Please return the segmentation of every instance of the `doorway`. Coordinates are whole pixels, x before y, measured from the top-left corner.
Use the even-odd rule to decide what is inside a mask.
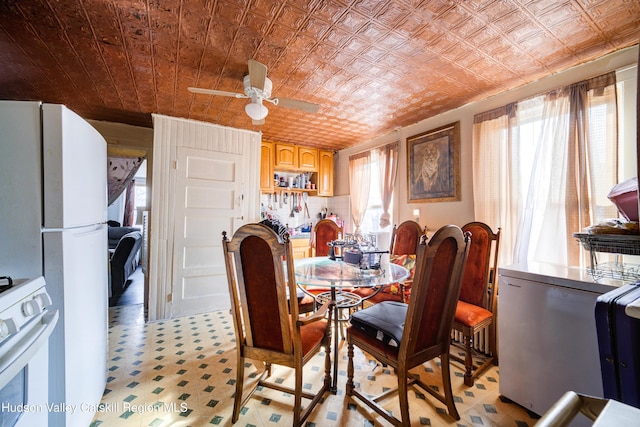
[[[109,205],[108,210],[110,265],[110,281],[116,280],[115,276],[120,275],[122,261],[124,256],[128,257],[124,287],[120,293],[114,290],[118,287],[110,283],[111,292],[109,300],[109,307],[137,305],[143,306],[145,302],[145,282],[143,248],[142,242],[145,236],[143,218],[149,204],[147,189],[147,161],[145,158],[140,164],[127,190],[123,191],[118,198]],[[139,240],[133,248],[127,247],[128,242],[119,242],[120,235],[124,236],[132,232],[138,232]],[[120,261],[114,263],[113,257],[120,256]],[[115,273],[111,270],[120,268],[119,272]]]

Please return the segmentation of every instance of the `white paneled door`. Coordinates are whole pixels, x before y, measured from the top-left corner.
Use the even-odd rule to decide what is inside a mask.
[[[174,287],[172,296],[173,304],[173,317],[224,309],[230,306],[222,247],[222,231],[226,231],[229,236],[244,222],[243,208],[245,204],[240,173],[243,155],[201,150],[192,148],[178,147],[177,156],[175,195],[176,205],[174,221]]]

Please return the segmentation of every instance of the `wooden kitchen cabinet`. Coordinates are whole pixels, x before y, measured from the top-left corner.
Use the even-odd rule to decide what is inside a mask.
[[[272,193],[277,189],[273,181],[274,174],[282,172],[285,177],[297,175],[301,172],[312,172],[311,181],[316,184],[316,190],[302,189],[291,189],[287,191],[303,192],[313,196],[333,196],[334,176],[334,155],[333,151],[300,146],[292,144],[263,141],[261,150],[260,189],[262,193]]]
[[[261,147],[260,174],[260,192],[270,193],[274,191],[274,166],[275,162],[274,153],[274,144],[270,142],[262,142]]]
[[[291,238],[291,244],[293,256],[294,259],[299,259],[308,257],[310,252],[309,239],[299,238]]]
[[[275,169],[280,170],[296,170],[298,167],[298,147],[292,144],[275,143]]]
[[[326,150],[318,150],[318,158],[317,189],[317,195],[326,197],[333,196],[334,178],[334,155],[332,151]]]
[[[298,170],[302,171],[306,171],[315,172],[318,170],[318,150],[314,148],[304,147],[298,147]]]

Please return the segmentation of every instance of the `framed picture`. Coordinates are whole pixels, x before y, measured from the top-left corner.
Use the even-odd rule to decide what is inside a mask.
[[[456,201],[460,201],[460,121],[420,134],[407,138],[408,203]]]

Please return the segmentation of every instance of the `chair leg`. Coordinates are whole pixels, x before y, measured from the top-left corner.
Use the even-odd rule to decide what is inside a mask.
[[[473,340],[473,336],[472,332],[465,331],[463,335],[463,338],[465,350],[465,365],[464,384],[467,386],[473,386],[474,382],[473,371],[473,360],[472,356]]]
[[[302,397],[302,367],[299,369],[295,369],[295,387],[294,391],[295,393],[294,397],[293,420],[293,427],[299,427],[301,424],[300,417],[301,419]]]
[[[331,368],[332,368],[331,363],[331,349],[332,351],[331,345],[332,339],[331,332],[331,328],[329,328],[325,336],[325,340],[324,344],[325,350],[325,366],[324,385],[325,389],[330,389],[332,381]],[[337,373],[334,374],[337,375]]]
[[[451,382],[450,371],[449,356],[448,352],[440,355],[441,361],[441,368],[445,402],[448,409],[449,413],[455,420],[459,420],[460,418],[458,411],[457,411],[453,397]]]
[[[239,356],[238,355],[237,362],[237,367],[236,384],[234,400],[234,405],[232,417],[232,423],[234,423],[238,420],[242,404],[242,395],[244,383],[244,358]]]
[[[408,400],[408,382],[407,374],[406,370],[401,372],[396,372],[397,377],[398,381],[398,393],[400,408],[400,419],[402,425],[410,425],[410,420]]]
[[[354,366],[353,362],[354,352],[354,347],[351,341],[348,339],[347,346],[347,357],[348,355],[347,373],[346,392],[347,396],[353,396],[354,384],[353,380],[354,374]]]
[[[493,321],[491,326],[487,329],[490,335],[489,342],[491,355],[493,356],[493,363],[494,365],[498,365],[498,352],[496,336],[496,323],[497,322]]]

